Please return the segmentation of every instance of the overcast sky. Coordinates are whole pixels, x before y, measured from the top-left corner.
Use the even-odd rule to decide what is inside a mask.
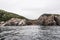
[[[37,19],[41,14],[46,13],[58,13],[59,15],[60,11],[60,0],[0,0],[0,9],[2,9],[6,10],[10,12],[16,13],[20,15],[24,16],[30,19]]]

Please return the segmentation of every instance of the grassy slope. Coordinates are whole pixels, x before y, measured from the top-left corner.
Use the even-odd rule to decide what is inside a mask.
[[[29,20],[28,19],[22,16],[18,15],[14,13],[9,12],[2,10],[0,10],[0,21],[6,21],[12,18],[16,18],[25,19]]]

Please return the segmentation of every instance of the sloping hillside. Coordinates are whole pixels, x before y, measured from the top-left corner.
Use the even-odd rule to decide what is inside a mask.
[[[6,21],[12,18],[17,18],[24,19],[28,19],[24,17],[16,14],[14,13],[8,12],[4,10],[0,10],[0,21]]]

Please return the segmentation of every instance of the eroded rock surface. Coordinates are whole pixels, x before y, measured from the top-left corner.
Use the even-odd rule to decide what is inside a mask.
[[[55,25],[53,26],[58,25],[60,25],[60,15],[56,14],[45,14],[41,15],[38,19],[39,24],[42,25],[50,26]]]
[[[22,26],[26,24],[26,20],[24,19],[12,18],[11,19],[7,21],[3,24],[0,26]]]
[[[55,16],[55,18],[56,24],[60,26],[60,16]]]

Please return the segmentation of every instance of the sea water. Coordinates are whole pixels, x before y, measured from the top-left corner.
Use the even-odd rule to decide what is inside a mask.
[[[40,26],[36,25],[33,25],[29,26],[6,26],[2,27],[1,25],[0,29],[0,40],[60,40],[60,26]]]

